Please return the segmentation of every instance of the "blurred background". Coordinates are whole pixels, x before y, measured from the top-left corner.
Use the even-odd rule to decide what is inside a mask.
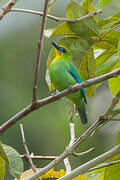
[[[32,92],[34,75],[37,52],[37,45],[40,35],[41,17],[29,14],[10,12],[0,21],[0,108],[0,126],[4,123],[18,112],[32,102]],[[10,128],[0,137],[3,143],[14,147],[20,154],[24,154],[25,152],[22,141],[19,123],[23,122],[25,134],[30,152],[32,152],[36,155],[58,155],[63,152],[65,148],[68,144],[70,139],[69,132],[69,126],[65,105],[61,100],[60,100],[43,107],[27,116]],[[86,150],[92,147],[95,147],[95,151],[90,153],[86,156],[78,158],[73,157],[69,158],[72,163],[72,169],[83,163],[113,147],[120,125],[116,122],[110,122],[96,133],[95,136],[91,137],[76,149],[78,152]],[[106,109],[111,102],[112,98],[112,95],[108,87],[107,82],[105,82],[97,88],[95,95],[93,98],[88,99],[88,104],[87,108],[88,114],[89,124],[84,127],[79,120],[76,123],[76,135],[77,137],[97,119]],[[52,39],[45,38],[44,43],[44,50],[40,69],[38,91],[39,100],[50,95],[48,89],[45,79],[46,65],[46,60],[52,46],[51,43]],[[42,11],[44,0],[39,0],[34,1],[32,0],[21,0],[16,3],[15,7]],[[65,7],[69,0],[62,0],[60,1],[56,1],[52,14],[56,16],[65,17]],[[104,10],[100,18],[107,17],[119,11],[119,7],[113,0]],[[55,27],[60,23],[57,23],[52,20],[48,19],[47,29]],[[35,161],[36,167],[43,167],[50,161]],[[2,0],[0,3],[0,9],[8,1]],[[7,171],[6,179],[9,180],[13,179]],[[29,164],[25,162],[25,169],[29,169]],[[60,168],[62,165],[58,165],[56,169]]]

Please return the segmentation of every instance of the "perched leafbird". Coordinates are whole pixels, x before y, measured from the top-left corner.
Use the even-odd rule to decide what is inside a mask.
[[[82,81],[81,77],[79,72],[75,66],[72,62],[72,55],[69,50],[65,47],[54,42],[52,42],[53,45],[56,49],[56,56],[50,64],[48,68],[51,82],[57,90],[61,91],[77,83],[81,83]],[[67,98],[71,99],[76,106],[82,122],[84,124],[88,122],[86,112],[84,103],[87,103],[85,91],[84,87],[83,89],[77,92],[67,95]]]

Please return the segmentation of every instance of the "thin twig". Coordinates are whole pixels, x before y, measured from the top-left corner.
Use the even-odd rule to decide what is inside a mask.
[[[53,0],[51,5],[48,11],[48,15],[49,14],[51,13],[56,1],[57,0]]]
[[[120,121],[120,119],[111,119],[111,121]]]
[[[66,89],[58,93],[57,95],[51,96],[48,97],[37,101],[35,104],[31,104],[26,107],[14,116],[7,121],[7,122],[0,126],[0,135],[2,134],[9,128],[19,120],[21,119],[35,110],[36,110],[45,105],[55,101],[65,96],[74,92],[76,92],[83,88],[83,87],[85,88],[98,83],[114,77],[117,77],[120,73],[120,68],[119,68],[115,70],[111,72],[110,72],[98,77],[91,79],[90,79],[79,84],[77,84],[73,86],[71,86],[71,88]]]
[[[49,164],[40,170],[35,174],[27,179],[25,180],[32,180],[40,176],[45,173],[49,170],[54,167],[64,159],[70,155],[72,154],[72,153],[76,148],[79,145],[84,141],[88,138],[87,137],[91,135],[93,131],[94,132],[102,123],[103,125],[105,121],[107,120],[102,118],[104,117],[108,118],[105,116],[108,115],[108,117],[117,103],[119,98],[120,98],[120,90],[119,90],[111,104],[108,108],[108,110],[101,116],[100,116],[98,120],[92,124],[90,128],[86,129],[88,130],[86,131],[77,139],[75,141],[71,146],[67,146],[65,150],[59,157],[54,160]],[[106,152],[109,154],[110,158],[113,154],[114,153],[118,153],[120,151],[120,147],[118,146],[116,147],[111,150],[113,153],[110,153]],[[95,163],[91,164],[90,165],[88,161],[87,168],[87,170],[91,168],[96,165]],[[82,166],[82,171],[86,171],[86,166]],[[98,156],[98,158],[102,163],[104,159],[104,158],[100,159]],[[107,157],[108,159],[108,156],[103,156],[106,158]],[[99,160],[97,163],[99,162],[100,164]],[[111,156],[110,155],[111,154]]]
[[[72,144],[75,140],[75,124],[71,122],[69,123],[70,127],[70,144]]]
[[[9,0],[7,4],[1,9],[0,14],[0,20],[8,13],[15,4],[17,1],[18,0]]]
[[[76,156],[74,157],[79,157],[87,154],[95,150],[95,148],[90,148],[89,150],[82,152],[78,153],[76,152],[72,152],[72,155]]]
[[[31,154],[30,157],[31,159],[38,160],[53,160],[57,158],[59,156],[40,156]],[[84,152],[80,152],[80,153],[73,152],[72,155],[75,155],[73,156],[78,157],[86,154],[95,150],[95,148],[90,148],[90,149]],[[27,161],[28,161],[28,156],[25,154],[21,155],[19,156]]]
[[[57,158],[59,156],[40,156],[30,155],[30,158],[36,160],[53,160]],[[28,156],[25,154],[21,155],[20,156],[20,157],[28,161]]]
[[[115,161],[101,165],[90,169],[87,171],[89,172],[97,170],[103,168],[114,165],[120,163],[120,160],[117,160]]]
[[[90,13],[82,17],[75,19],[71,19],[59,17],[53,16],[48,14],[47,17],[58,22],[60,21],[69,22],[79,22],[83,20],[98,14],[102,13],[102,10],[99,10],[91,12]],[[37,15],[43,16],[43,12],[36,11],[32,10],[22,9],[17,8],[13,8],[12,7],[11,12],[20,12],[29,13]]]
[[[24,133],[23,124],[20,124],[21,133],[24,147],[25,149],[28,161],[30,163],[31,167],[31,168],[35,174],[36,170],[35,167],[32,161],[32,158],[30,157],[30,153],[27,145]],[[38,179],[40,180],[40,178]]]
[[[119,27],[120,25],[120,24],[118,24],[112,27],[107,31],[104,33],[103,38],[104,39],[107,34],[111,32],[109,31],[111,31]]]
[[[63,161],[66,169],[66,172],[67,174],[71,172],[72,168],[71,170],[71,166],[68,158],[67,156]]]
[[[39,73],[40,66],[42,53],[43,46],[44,32],[46,25],[47,20],[47,16],[48,6],[49,0],[45,0],[43,15],[42,23],[41,28],[40,35],[40,39],[38,43],[38,51],[37,56],[36,67],[34,80],[33,91],[33,103],[36,102],[37,98],[37,88]]]

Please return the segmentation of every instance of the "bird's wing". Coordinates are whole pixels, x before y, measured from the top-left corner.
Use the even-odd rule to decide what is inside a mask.
[[[79,73],[76,68],[76,66],[75,68],[73,64],[70,64],[69,72],[76,81],[77,83],[81,83],[82,81],[82,80]],[[84,101],[87,105],[87,102],[85,90],[83,87],[81,91],[82,92],[84,99]]]

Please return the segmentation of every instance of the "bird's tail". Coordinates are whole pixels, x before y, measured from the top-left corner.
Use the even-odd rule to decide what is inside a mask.
[[[82,123],[85,124],[89,121],[88,120],[85,107],[84,102],[82,102],[82,106],[81,107],[77,107],[78,112]]]

